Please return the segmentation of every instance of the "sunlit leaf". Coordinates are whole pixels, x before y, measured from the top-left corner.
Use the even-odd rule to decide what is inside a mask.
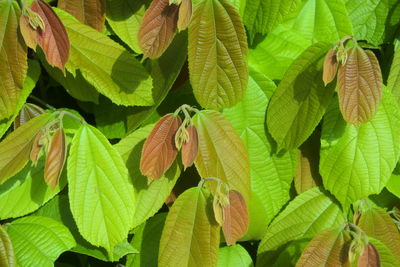
[[[183,143],[182,148],[182,162],[185,168],[190,167],[193,163],[197,156],[198,152],[198,134],[196,128],[193,126],[188,126],[186,129],[188,133],[188,138],[189,138],[187,142]]]
[[[27,60],[27,49],[18,28],[19,18],[21,12],[17,2],[13,1],[1,1],[0,4],[0,83],[0,120],[8,118],[13,115],[17,106],[26,75],[28,67]]]
[[[382,76],[378,61],[373,53],[368,50],[365,51],[361,48],[357,46],[350,48],[347,52],[347,62],[339,67],[338,76],[338,91],[340,107],[342,113],[345,120],[357,126],[363,123],[370,121],[376,113],[379,104],[381,100],[382,90]]]
[[[179,8],[179,12],[178,16],[177,27],[179,31],[183,30],[187,28],[190,22],[192,15],[192,0],[182,0],[182,1]]]
[[[19,28],[26,45],[30,48],[32,48],[35,52],[36,50],[37,44],[38,42],[37,37],[37,33],[35,29],[31,26],[29,21],[29,17],[25,15],[21,15],[20,17]]]
[[[323,70],[323,80],[325,84],[325,86],[329,83],[335,78],[337,71],[338,66],[338,62],[336,57],[337,51],[334,49],[330,49],[332,50],[329,50],[325,57],[324,61]]]
[[[158,266],[162,267],[167,266],[215,266],[217,262],[219,242],[219,227],[212,214],[212,202],[210,193],[204,189],[198,188],[191,188],[182,193],[174,203],[168,214],[161,237],[158,261]]]
[[[379,255],[381,266],[395,267],[399,266],[400,262],[394,255],[390,249],[383,243],[377,239],[370,237],[368,237],[368,239],[369,243],[374,245],[374,246],[377,250]]]
[[[65,133],[63,129],[57,129],[54,133],[51,139],[47,153],[46,157],[46,161],[44,173],[44,178],[47,184],[54,189],[57,185],[63,169],[67,154],[67,149],[66,138]]]
[[[128,177],[128,173],[124,163],[120,155],[102,134],[95,127],[88,125],[82,125],[73,138],[67,164],[69,188],[69,195],[71,211],[78,227],[79,231],[85,239],[94,245],[104,247],[110,254],[115,245],[126,238],[133,221],[134,207],[134,196],[133,187]],[[113,213],[113,217],[108,215]]]
[[[218,262],[217,266],[220,267],[236,266],[237,267],[253,267],[253,262],[251,257],[247,251],[241,245],[237,244],[238,245],[223,247],[219,249],[218,258]]]
[[[358,260],[358,267],[379,267],[381,263],[380,264],[380,259],[379,254],[377,250],[373,244],[369,243],[368,244],[364,246],[364,248],[363,252],[360,256]]]
[[[86,0],[82,1],[70,0],[59,0],[57,6],[57,7],[66,11],[71,14],[81,22],[94,28],[101,32],[102,32],[104,28],[106,3],[105,0]]]
[[[2,226],[0,226],[0,266],[8,267],[12,267],[16,266],[16,261],[13,246],[9,237],[9,236]]]
[[[176,33],[178,16],[178,6],[174,4],[170,5],[168,0],[153,0],[151,4],[144,14],[141,25],[138,37],[139,39],[139,43],[145,57],[153,58],[157,58],[163,54],[163,53],[168,47],[172,41]]]
[[[16,117],[13,124],[14,124],[14,129],[18,128],[19,127],[31,119],[44,113],[44,110],[40,107],[34,104],[30,103],[25,103],[27,104],[24,104],[18,115]]]
[[[247,84],[248,77],[247,60],[247,45],[245,31],[240,17],[235,8],[226,0],[202,0],[197,5],[194,11],[189,29],[189,63],[190,79],[194,94],[200,105],[206,108],[219,109],[235,105],[243,97]]]
[[[198,132],[199,140],[199,149],[195,164],[199,173],[202,178],[215,177],[228,184],[230,189],[240,192],[248,204],[250,199],[250,175],[248,154],[241,140],[231,125],[222,114],[215,111],[205,110],[197,113],[193,118],[194,124]],[[207,182],[206,186],[210,186],[215,189],[215,184],[208,184]]]
[[[55,66],[64,71],[65,64],[68,60],[70,53],[70,42],[67,33],[63,24],[50,6],[46,2],[42,1],[34,1],[31,5],[30,9],[35,12],[40,16],[43,21],[45,26],[44,29],[37,29],[37,43],[42,49],[46,56],[46,60],[51,66]]]

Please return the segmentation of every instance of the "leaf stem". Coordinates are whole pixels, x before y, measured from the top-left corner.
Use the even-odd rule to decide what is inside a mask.
[[[29,98],[39,103],[47,108],[52,110],[56,110],[56,108],[50,105],[41,99],[33,95],[29,95]]]

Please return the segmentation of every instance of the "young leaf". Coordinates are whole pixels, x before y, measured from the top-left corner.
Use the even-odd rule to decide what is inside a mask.
[[[33,141],[32,147],[30,153],[30,159],[34,165],[35,164],[36,164],[39,158],[40,154],[41,151],[44,146],[44,144],[42,142],[46,139],[44,138],[45,134],[44,131],[40,131],[36,136]]]
[[[67,147],[65,134],[63,129],[57,129],[54,133],[50,142],[50,145],[46,157],[46,161],[44,173],[44,178],[47,184],[53,189],[57,186],[60,177],[63,169],[67,154]]]
[[[237,11],[227,0],[203,0],[199,2],[194,11],[189,31],[189,45],[188,49],[189,53],[188,59],[189,63],[190,79],[194,94],[200,105],[205,108],[218,109],[235,105],[243,97],[247,84],[248,77],[247,60],[247,42],[244,27]]]
[[[29,103],[25,103],[27,104],[24,104],[18,115],[16,117],[14,121],[14,129],[18,128],[19,127],[31,119],[44,113],[44,110],[40,107],[34,104]]]
[[[199,149],[195,164],[198,171],[202,178],[211,177],[216,177],[228,185],[230,189],[240,192],[248,204],[250,199],[250,176],[248,155],[243,143],[233,128],[223,115],[215,111],[204,110],[197,113],[193,118],[194,125],[198,131],[199,141]],[[214,186],[210,188],[215,188],[214,184],[205,184],[208,186]]]
[[[267,125],[271,134],[278,144],[278,148],[289,150],[296,148],[304,142],[311,134],[320,121],[331,100],[334,90],[334,86],[330,85],[325,88],[321,78],[323,58],[330,46],[323,44],[316,43],[303,52],[292,64],[284,76],[273,96],[269,104],[267,114]]]
[[[257,265],[262,266],[268,265],[272,253],[276,250],[289,241],[305,238],[313,237],[323,230],[342,224],[347,220],[341,210],[340,206],[329,197],[319,188],[313,188],[298,196],[278,215],[268,228],[266,233],[259,246],[257,254]]]
[[[103,32],[105,19],[105,14],[106,4],[105,0],[87,0],[83,1],[69,0],[59,0],[57,6],[57,7],[66,11],[71,14],[81,22],[92,27],[100,32]]]
[[[381,264],[379,254],[377,250],[373,244],[369,243],[366,245],[365,246],[363,252],[359,258],[358,261],[358,267],[377,267],[381,266]]]
[[[212,214],[211,197],[210,193],[204,189],[198,188],[190,188],[180,195],[173,205],[168,214],[161,237],[158,261],[158,266],[162,267],[167,266],[215,266],[217,262],[219,242],[219,227]]]
[[[84,124],[78,131],[73,138],[67,164],[69,188],[68,192],[70,201],[71,211],[78,227],[79,231],[85,239],[95,246],[102,246],[110,253],[112,253],[114,246],[125,239],[132,224],[135,209],[134,204],[134,196],[133,187],[129,179],[127,170],[121,156],[102,134],[98,130],[92,126]],[[113,217],[108,215],[113,213]]]
[[[179,12],[178,16],[177,27],[179,31],[185,30],[188,26],[190,22],[192,15],[192,0],[182,0],[182,1],[179,7]]]
[[[17,266],[16,265],[16,260],[15,258],[13,246],[9,237],[9,236],[0,224],[0,266],[9,267]]]
[[[342,267],[348,266],[347,251],[348,253],[348,244],[345,243],[350,240],[350,237],[346,237],[342,226],[334,229],[328,229],[323,231],[313,238],[303,252],[299,260],[296,265],[296,267],[321,266],[333,266]]]
[[[236,241],[246,233],[248,228],[249,220],[246,202],[245,201],[240,193],[235,190],[230,190],[228,196],[229,200],[229,204],[223,207],[223,221],[222,228],[226,241],[228,245],[235,245]]]
[[[374,54],[370,50],[365,51],[361,48],[357,46],[351,48],[347,51],[348,57],[346,63],[339,67],[338,78],[338,91],[340,107],[342,113],[345,120],[358,126],[373,119],[381,99],[382,91],[382,77],[379,63]]]
[[[330,49],[326,55],[324,60],[323,71],[323,80],[325,84],[325,86],[332,81],[335,77],[337,72],[338,66],[338,62],[336,57],[337,51],[336,49]]]
[[[219,249],[218,258],[218,267],[238,266],[253,267],[253,262],[251,257],[247,251],[241,245],[237,244],[238,245],[223,247]]]
[[[51,66],[55,66],[64,71],[65,64],[68,60],[70,51],[70,44],[68,36],[64,26],[58,17],[54,12],[50,5],[43,1],[39,0],[32,3],[30,9],[35,12],[40,16],[44,23],[44,29],[37,29],[37,43],[42,49],[46,56],[46,59]]]
[[[169,5],[169,0],[153,0],[150,6],[144,15],[138,36],[140,46],[143,52],[144,56],[154,59],[160,57],[168,47],[172,41],[176,33],[179,7],[175,4]]]
[[[0,120],[8,118],[14,114],[18,104],[20,94],[23,87],[28,68],[27,59],[27,49],[18,30],[18,23],[21,12],[17,2],[13,1],[1,1],[0,4],[0,79]]]
[[[140,170],[143,175],[147,176],[150,180],[159,179],[167,171],[174,161],[178,152],[174,140],[175,134],[182,122],[179,116],[175,116],[174,114],[170,113],[161,118],[154,127],[144,144],[140,164]]]
[[[191,166],[195,160],[198,153],[198,135],[197,131],[195,127],[191,125],[186,128],[186,130],[188,133],[188,138],[189,138],[187,142],[183,143],[182,148],[182,162],[185,168],[186,168]]]
[[[152,91],[148,89],[152,88],[152,79],[142,65],[136,59],[133,55],[128,53],[123,47],[109,38],[90,27],[82,24],[72,16],[61,10],[55,9],[66,29],[71,43],[71,53],[69,61],[66,67],[73,75],[78,68],[86,80],[91,84],[102,94],[109,98],[115,103],[119,105],[146,105],[148,106],[153,104]]]
[[[49,267],[54,265],[54,263],[61,253],[70,249],[75,246],[75,242],[67,227],[52,219],[39,216],[28,216],[14,221],[5,227],[13,244],[18,266],[34,266]]]
[[[29,16],[23,15],[21,15],[20,18],[19,28],[26,45],[30,48],[32,48],[35,52],[38,42],[37,37],[37,33],[35,29],[31,26]]]
[[[0,144],[0,184],[4,182],[17,173],[24,167],[29,160],[33,141],[36,136],[44,125],[51,121],[54,117],[52,114],[46,113],[32,119],[17,129],[6,137]]]

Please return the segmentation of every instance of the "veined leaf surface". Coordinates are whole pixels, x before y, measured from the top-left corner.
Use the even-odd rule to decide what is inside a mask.
[[[9,267],[17,266],[16,265],[16,261],[13,246],[9,237],[9,236],[2,226],[0,226],[0,266]]]

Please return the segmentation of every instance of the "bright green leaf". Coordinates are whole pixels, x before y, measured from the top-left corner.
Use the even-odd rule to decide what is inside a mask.
[[[193,13],[189,30],[189,59],[190,80],[193,87],[193,91],[196,98],[200,105],[206,108],[219,109],[232,106],[238,102],[244,94],[247,84],[248,75],[247,64],[247,45],[245,31],[240,17],[235,8],[226,0],[202,0],[197,4]]]
[[[6,230],[8,233],[13,244],[17,261],[20,266],[36,266],[41,267],[54,266],[54,263],[61,253],[70,249],[75,246],[75,242],[69,231],[65,226],[54,220],[49,218],[37,216],[29,216],[14,221],[7,225]]]
[[[397,171],[396,173],[396,168],[394,173],[392,173],[392,174],[387,184],[386,183],[386,188],[393,194],[399,198],[400,198],[400,175]]]
[[[351,124],[346,124],[342,117],[336,99],[332,104],[328,110],[323,122],[321,141],[321,148],[320,171],[325,188],[332,192],[341,203],[346,207],[353,202],[369,195],[379,193],[387,183],[398,160],[400,151],[400,111],[396,100],[390,92],[384,89],[382,101],[375,116],[371,121],[363,124],[358,128]]]
[[[154,103],[151,92],[152,84],[152,80],[147,72],[134,57],[118,44],[89,26],[82,24],[71,15],[59,9],[54,9],[66,28],[71,44],[70,57],[66,67],[68,71],[74,74],[78,68],[86,80],[90,83],[102,94],[111,99],[114,103],[125,106],[132,105],[148,106]]]
[[[400,265],[400,262],[396,258],[388,247],[383,243],[377,239],[370,237],[368,237],[368,241],[375,246],[379,254],[380,262],[381,266],[390,267],[396,267]]]
[[[218,258],[218,267],[229,267],[233,266],[238,267],[253,267],[253,264],[251,256],[248,253],[243,247],[238,244],[235,244],[237,245],[223,247],[219,249]]]
[[[9,237],[9,236],[0,224],[0,266],[8,267],[12,267],[16,266],[16,261],[13,246]]]
[[[400,42],[397,42],[395,48],[394,54],[391,67],[390,70],[389,76],[387,82],[387,87],[389,91],[391,91],[394,96],[396,96],[398,102],[400,103]]]
[[[284,76],[273,96],[269,104],[267,114],[267,125],[271,134],[278,144],[278,148],[289,150],[296,148],[302,144],[311,134],[320,121],[331,100],[334,90],[334,85],[331,84],[325,87],[322,79],[322,65],[324,57],[331,45],[317,44],[311,46],[294,61]]]
[[[196,187],[188,189],[182,194],[178,198],[174,203],[168,214],[162,234],[160,244],[158,262],[158,266],[162,267],[167,266],[215,266],[217,262],[220,232],[220,228],[214,218],[213,215],[211,194],[204,189]]]
[[[127,170],[121,157],[104,136],[95,127],[88,125],[82,125],[73,138],[69,156],[67,170],[68,170],[69,194],[71,211],[78,227],[79,231],[85,239],[94,245],[104,247],[110,254],[115,245],[125,239],[133,223],[134,205],[134,195],[132,183],[129,179]]]

